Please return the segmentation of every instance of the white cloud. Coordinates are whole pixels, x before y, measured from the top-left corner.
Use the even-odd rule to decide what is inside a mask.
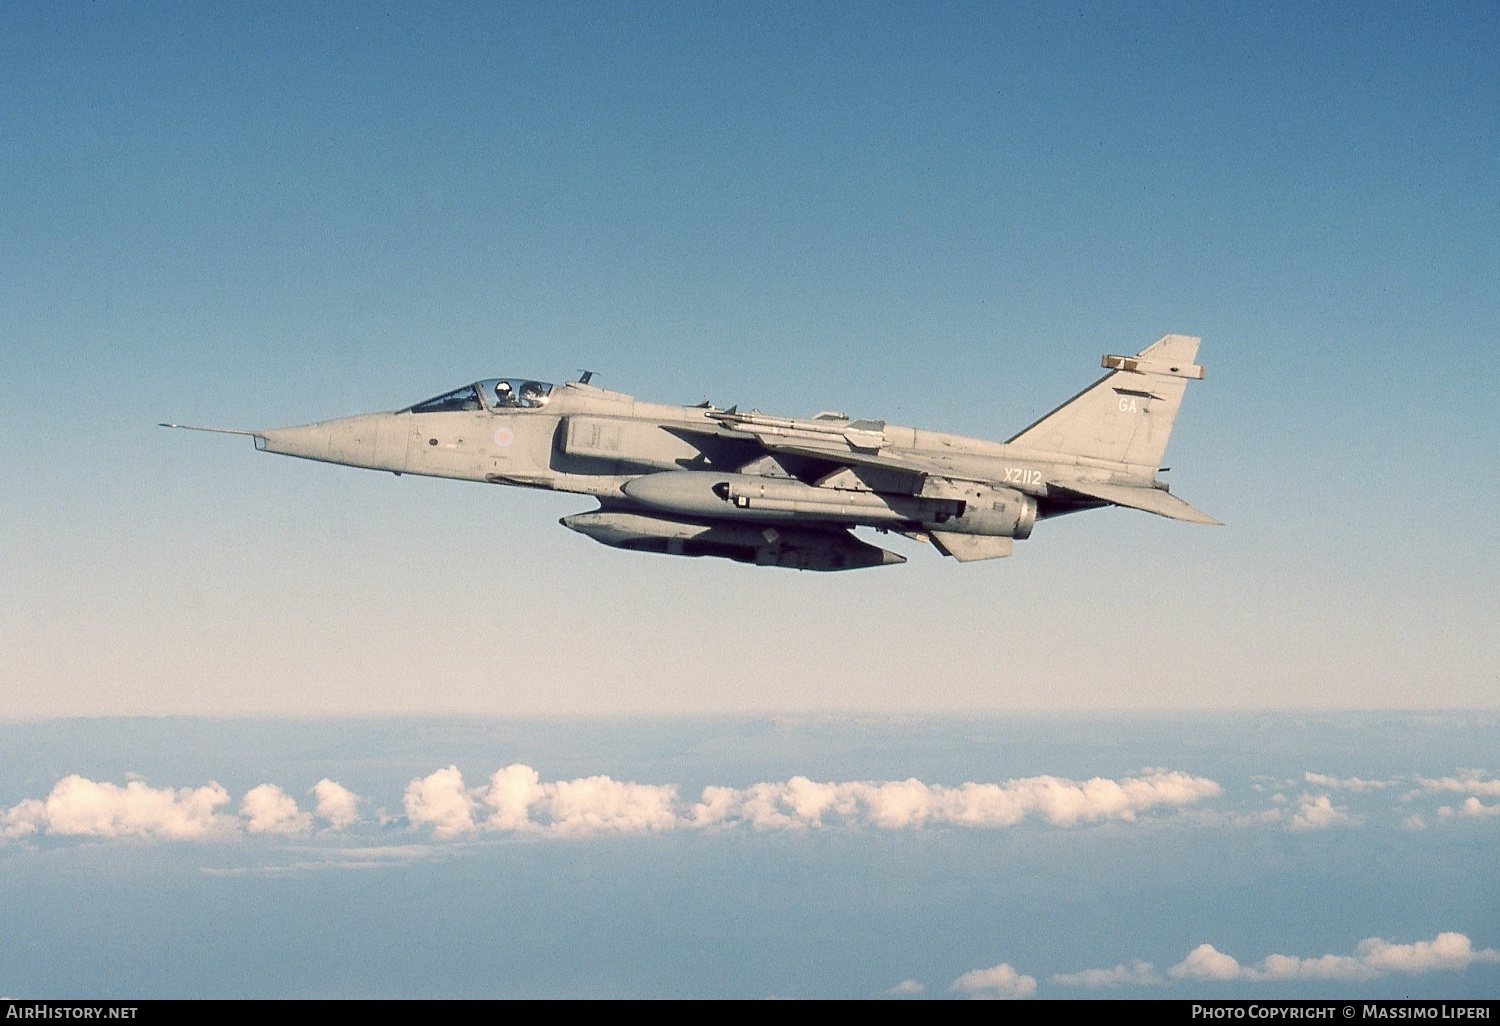
[[[1488,805],[1471,795],[1457,809],[1449,805],[1439,805],[1437,812],[1438,819],[1451,819],[1455,816],[1468,816],[1475,820],[1485,816],[1500,816],[1500,800],[1492,805]]]
[[[544,783],[535,769],[516,763],[493,773],[487,788],[467,789],[456,765],[409,782],[404,799],[408,820],[414,826],[431,826],[436,837],[445,838],[482,830],[571,836],[611,832],[628,833],[671,829],[678,825],[676,786],[642,785],[599,776]],[[482,804],[494,811],[476,822],[475,814]]]
[[[573,835],[609,832],[626,833],[669,830],[677,826],[677,788],[671,785],[647,785],[617,781],[602,775],[543,784],[536,770],[518,763],[495,772],[483,799],[494,811],[484,824],[488,828]]]
[[[348,859],[375,864],[387,861],[412,861],[433,856],[443,850],[426,844],[399,844],[397,845],[357,846],[327,849],[326,857],[330,859]]]
[[[888,994],[899,996],[914,995],[923,993],[926,989],[923,984],[915,980],[908,979],[900,982],[887,991]]]
[[[1111,969],[1089,969],[1078,972],[1054,974],[1050,979],[1054,983],[1066,986],[1078,986],[1092,988],[1114,987],[1129,985],[1150,985],[1162,983],[1162,979],[1150,963],[1137,960],[1129,966],[1117,965]]]
[[[1310,959],[1272,953],[1256,966],[1246,968],[1243,972],[1245,978],[1253,980],[1283,980],[1306,979],[1352,980],[1369,979],[1383,974],[1362,964],[1358,957],[1328,954]]]
[[[920,781],[817,783],[799,775],[784,782],[755,784],[745,788],[708,787],[688,814],[688,821],[699,826],[741,822],[758,829],[797,829],[822,826],[829,820],[866,823],[889,830],[943,825],[977,827],[1011,826],[1032,814],[1057,827],[1107,820],[1133,820],[1137,814],[1155,808],[1184,806],[1222,792],[1213,780],[1155,769],[1139,777],[1117,781],[1101,778],[1080,782],[1048,776],[1019,779],[1000,784],[965,783],[956,787],[924,784]]]
[[[1219,952],[1209,944],[1198,945],[1182,962],[1167,971],[1173,979],[1270,981],[1302,979],[1369,980],[1391,973],[1419,973],[1442,970],[1455,971],[1464,969],[1476,962],[1500,962],[1500,952],[1494,949],[1474,950],[1468,936],[1454,932],[1444,932],[1429,941],[1420,941],[1410,944],[1392,944],[1379,938],[1370,938],[1359,942],[1353,955],[1328,954],[1310,958],[1273,954],[1254,965],[1243,966],[1230,956]]]
[[[412,780],[407,786],[403,798],[407,818],[413,826],[430,825],[436,837],[445,838],[473,832],[475,828],[473,817],[475,801],[464,786],[462,776],[456,766],[450,765],[423,778]]]
[[[1025,998],[1035,995],[1037,982],[1033,976],[1019,974],[1009,963],[1002,963],[992,968],[972,971],[963,974],[952,983],[950,989],[962,992],[977,998]]]
[[[1470,796],[1459,808],[1458,815],[1478,817],[1500,815],[1500,801],[1493,805],[1486,806],[1475,797]]]
[[[45,828],[46,820],[45,804],[37,799],[26,799],[7,810],[0,818],[0,837],[12,838],[24,836],[41,831]]]
[[[236,833],[239,827],[233,818],[214,811],[231,800],[227,792],[215,782],[195,789],[153,788],[135,779],[123,785],[94,782],[74,773],[58,781],[44,800],[28,799],[6,811],[0,819],[0,833],[12,837],[35,834],[105,837],[136,837],[179,840],[218,837]]]
[[[1364,963],[1381,971],[1414,973],[1438,970],[1461,970],[1476,962],[1500,962],[1500,952],[1493,949],[1473,950],[1469,937],[1457,932],[1443,932],[1432,940],[1403,945],[1390,944],[1378,938],[1371,938],[1360,942],[1358,948],[1359,956]]]
[[[358,809],[359,797],[341,785],[325,777],[311,789],[316,799],[316,814],[329,823],[331,829],[340,830],[352,825],[360,820]]]
[[[1462,770],[1455,776],[1436,778],[1417,778],[1418,784],[1426,791],[1445,791],[1493,797],[1500,797],[1500,778],[1485,778],[1483,771],[1471,770]]]
[[[497,771],[492,776],[485,800],[494,810],[487,822],[489,826],[498,829],[521,830],[530,825],[529,812],[531,804],[541,798],[543,793],[538,771],[518,763]]]
[[[251,789],[244,797],[241,804],[240,814],[247,819],[246,827],[249,832],[283,835],[296,835],[306,833],[311,829],[312,819],[311,814],[300,811],[295,800],[275,785],[267,783]]]
[[[1168,975],[1175,979],[1226,980],[1238,978],[1244,972],[1238,962],[1231,956],[1221,953],[1210,944],[1204,943],[1192,950],[1182,962],[1168,970]]]
[[[1470,796],[1456,810],[1449,806],[1442,806],[1437,809],[1438,818],[1448,819],[1456,815],[1476,818],[1489,816],[1500,815],[1500,802],[1493,805],[1486,806],[1476,797]]]
[[[1306,772],[1303,777],[1304,782],[1312,786],[1352,791],[1357,793],[1382,789],[1395,786],[1396,781],[1364,780],[1358,777],[1340,778],[1310,772]]]
[[[1359,821],[1333,805],[1328,795],[1313,796],[1305,794],[1300,797],[1298,810],[1291,818],[1290,825],[1292,829],[1307,830],[1324,829],[1337,825],[1354,825]]]

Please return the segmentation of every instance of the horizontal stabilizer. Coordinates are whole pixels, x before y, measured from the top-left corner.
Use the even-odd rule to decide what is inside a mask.
[[[1137,509],[1173,519],[1200,524],[1217,525],[1221,522],[1197,510],[1182,500],[1161,489],[1088,482],[1069,482],[1061,485],[1053,484],[1048,488],[1059,488],[1116,505]]]

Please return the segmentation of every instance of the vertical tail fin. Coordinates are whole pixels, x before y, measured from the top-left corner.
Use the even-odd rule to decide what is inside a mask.
[[[1203,378],[1203,368],[1193,364],[1201,339],[1182,335],[1167,335],[1132,357],[1105,356],[1101,364],[1112,372],[1010,439],[1007,444],[1044,453],[1078,456],[1127,465],[1147,480],[1153,479],[1160,464],[1188,379]]]

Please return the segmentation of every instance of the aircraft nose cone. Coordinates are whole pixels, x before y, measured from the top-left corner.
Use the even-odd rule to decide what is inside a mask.
[[[256,435],[256,447],[262,451],[306,458],[325,460],[330,458],[330,441],[329,422],[319,423],[266,430]]]
[[[403,425],[393,414],[369,414],[297,426],[270,429],[257,434],[257,448],[269,452],[347,465],[400,472],[406,469],[407,436]]]

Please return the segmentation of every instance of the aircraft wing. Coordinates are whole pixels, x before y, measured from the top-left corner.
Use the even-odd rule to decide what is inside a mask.
[[[768,452],[804,457],[852,467],[865,467],[922,476],[941,477],[956,481],[989,482],[986,477],[955,469],[945,457],[893,452],[885,447],[883,422],[809,419],[772,418],[754,411],[744,415],[731,410],[710,415],[719,422],[718,427],[698,432],[723,437],[753,438]]]
[[[770,451],[813,458],[848,465],[901,471],[913,474],[939,476],[956,480],[971,480],[985,484],[984,479],[958,473],[937,459],[882,453],[861,452],[842,446],[817,446],[801,443],[762,439],[762,444]]]

